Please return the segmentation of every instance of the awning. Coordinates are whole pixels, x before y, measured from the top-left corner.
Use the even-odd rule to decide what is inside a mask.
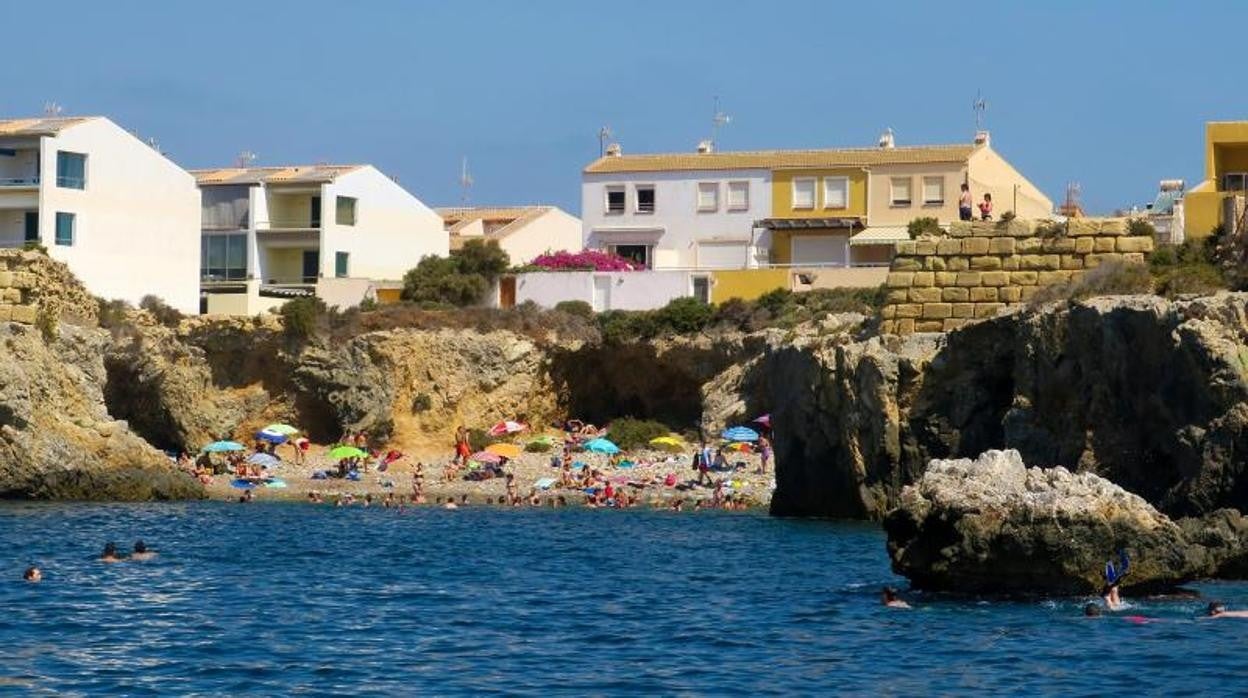
[[[793,230],[839,228],[851,228],[862,225],[858,218],[848,217],[839,217],[837,218],[772,218],[755,221],[754,227],[775,230]]]
[[[612,228],[593,228],[590,232],[591,237],[602,243],[615,244],[656,244],[665,232],[663,228],[645,227],[647,228],[610,227]]]
[[[873,226],[865,229],[851,237],[848,243],[852,246],[892,244],[898,242],[911,240],[907,226]]]

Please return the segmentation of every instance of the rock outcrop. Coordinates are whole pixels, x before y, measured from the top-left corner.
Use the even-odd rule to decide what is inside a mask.
[[[771,508],[777,514],[879,519],[899,502],[900,488],[915,481],[931,459],[973,456],[990,449],[1015,448],[1034,466],[1062,465],[1102,475],[1173,516],[1201,515],[1225,507],[1248,509],[1248,480],[1244,472],[1248,434],[1248,294],[1223,294],[1175,303],[1151,296],[1101,298],[1050,306],[998,317],[945,335],[886,336],[853,343],[814,341],[772,351],[757,361],[754,369],[765,377],[741,381],[755,392],[748,398],[771,408],[776,438],[778,487]]]

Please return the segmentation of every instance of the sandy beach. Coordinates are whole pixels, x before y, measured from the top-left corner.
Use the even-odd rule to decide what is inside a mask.
[[[263,472],[284,482],[285,488],[259,486],[251,491],[256,501],[295,500],[306,501],[313,491],[330,501],[350,494],[357,501],[370,494],[376,502],[388,495],[410,497],[417,463],[423,464],[423,489],[427,506],[438,506],[450,499],[458,501],[467,496],[469,505],[496,504],[506,493],[506,479],[499,477],[487,480],[443,479],[444,468],[452,456],[451,449],[424,449],[409,453],[382,472],[371,466],[357,481],[336,478],[312,479],[313,473],[319,470],[334,472],[336,464],[327,456],[328,445],[312,445],[302,466],[293,462],[294,447],[287,444],[278,446],[275,454],[283,461]],[[679,498],[690,508],[698,500],[709,506],[716,480],[724,480],[725,492],[753,507],[768,507],[774,485],[774,462],[765,474],[758,474],[759,458],[757,454],[730,453],[731,471],[710,473],[710,483],[697,485],[698,473],[691,467],[693,447],[679,452],[644,450],[626,452],[621,458],[636,463],[631,467],[611,467],[606,455],[576,452],[572,460],[599,470],[618,487],[625,486],[633,497],[643,506],[669,506]],[[524,453],[507,463],[505,470],[515,476],[517,494],[524,500],[534,490],[543,506],[560,495],[571,505],[584,505],[586,494],[580,489],[551,487],[537,490],[536,483],[544,479],[558,480],[560,469],[550,462],[562,452],[558,445],[549,453]],[[206,488],[211,498],[234,500],[242,493],[230,485],[235,476],[224,474],[215,476]],[[537,435],[525,434],[513,441],[521,447]],[[663,485],[669,474],[675,475],[676,486]],[[563,434],[550,434],[558,443]],[[644,487],[627,483],[649,482]]]

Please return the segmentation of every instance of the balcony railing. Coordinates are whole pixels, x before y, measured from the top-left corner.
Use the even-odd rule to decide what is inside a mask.
[[[319,230],[321,226],[320,221],[314,221],[306,219],[273,219],[267,222],[262,222],[257,225],[257,230]]]
[[[37,187],[40,182],[40,177],[36,175],[21,177],[6,177],[0,178],[0,188],[20,188]]]

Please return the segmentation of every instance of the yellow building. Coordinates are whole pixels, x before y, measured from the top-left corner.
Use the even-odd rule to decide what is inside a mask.
[[[1234,208],[1236,196],[1243,197],[1248,189],[1248,121],[1232,122],[1210,122],[1206,124],[1205,157],[1205,180],[1185,193],[1183,205],[1185,238],[1196,239],[1206,237],[1218,226],[1227,224],[1235,217]]]

